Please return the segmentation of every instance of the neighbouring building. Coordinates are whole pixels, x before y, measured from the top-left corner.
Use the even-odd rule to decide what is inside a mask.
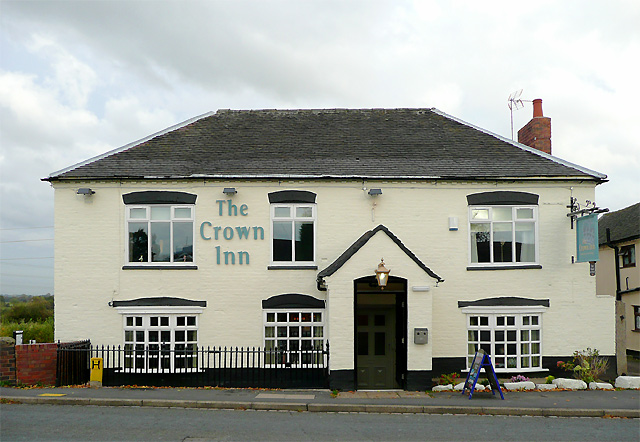
[[[424,389],[437,374],[465,370],[478,347],[490,354],[498,374],[544,374],[578,350],[593,346],[611,358],[615,353],[614,296],[596,296],[596,282],[587,263],[572,264],[577,244],[568,213],[571,199],[595,201],[595,187],[607,176],[550,155],[550,126],[537,99],[533,121],[522,130],[549,141],[547,153],[507,139],[434,109],[221,110],[206,114],[45,177],[55,189],[55,316],[56,340],[90,339],[93,344],[118,344],[129,348],[192,348],[211,345],[250,346],[287,351],[287,364],[296,368],[312,362],[313,350],[330,347],[329,377],[332,389]],[[377,270],[389,270],[385,287],[375,278]]]
[[[597,295],[616,297],[618,302],[616,317],[619,322],[617,339],[619,345],[618,352],[623,359],[628,355],[640,358],[640,268],[636,262],[636,254],[640,245],[640,202],[623,209],[603,215],[599,220],[599,254],[600,260],[597,264]],[[619,361],[623,365],[626,361]]]

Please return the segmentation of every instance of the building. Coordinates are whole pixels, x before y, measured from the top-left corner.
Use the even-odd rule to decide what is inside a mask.
[[[640,268],[636,264],[636,252],[640,246],[640,202],[626,208],[603,215],[599,220],[599,254],[600,260],[597,264],[597,295],[616,297],[618,303],[616,317],[619,321],[618,343],[619,347],[617,353],[623,358],[618,360],[619,365],[626,365],[626,355],[640,357]]]
[[[607,180],[605,175],[559,159],[540,150],[508,140],[434,109],[335,109],[327,110],[223,110],[206,114],[45,177],[55,189],[55,305],[56,340],[90,339],[95,344],[122,344],[127,348],[192,348],[203,345],[254,346],[292,351],[287,363],[294,366],[311,362],[312,350],[330,346],[330,387],[342,389],[428,388],[437,374],[465,370],[478,347],[489,353],[498,373],[547,373],[576,350],[593,346],[609,357],[614,355],[614,297],[597,295],[588,264],[571,264],[576,245],[567,207],[571,199],[594,201],[595,186]],[[550,124],[538,124],[542,116],[541,100],[536,101],[533,121],[534,139],[550,135]],[[378,284],[375,271],[389,269],[386,287]]]

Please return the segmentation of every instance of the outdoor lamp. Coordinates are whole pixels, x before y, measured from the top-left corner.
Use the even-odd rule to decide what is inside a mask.
[[[90,196],[94,194],[96,192],[89,188],[79,188],[77,191],[77,195]]]
[[[237,192],[236,188],[224,188],[223,193],[227,195],[228,196],[232,196],[236,194]]]
[[[377,268],[375,272],[377,281],[382,290],[387,284],[390,271],[390,270],[385,267],[384,263],[383,258],[382,258],[380,263]]]

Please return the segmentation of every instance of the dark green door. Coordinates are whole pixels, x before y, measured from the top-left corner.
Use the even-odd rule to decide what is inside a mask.
[[[357,389],[392,389],[398,387],[395,379],[396,351],[396,313],[394,308],[384,307],[372,307],[360,306],[357,312],[356,344],[357,370]]]

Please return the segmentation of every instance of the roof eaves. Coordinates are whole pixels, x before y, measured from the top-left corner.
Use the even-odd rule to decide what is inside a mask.
[[[216,113],[212,111],[192,118],[167,128],[143,138],[123,146],[104,153],[67,167],[63,169],[50,173],[48,177],[41,179],[44,181],[49,181],[58,177],[58,176],[75,169],[102,159],[129,149],[159,136],[164,135],[170,132],[181,128],[201,119],[214,115]]]
[[[450,115],[435,108],[431,108],[433,112],[444,117],[452,120],[497,138],[502,141],[510,144],[521,149],[550,160],[567,167],[573,168],[581,172],[592,176],[601,181],[606,181],[607,175],[584,167],[570,162],[523,144],[514,141],[492,132],[482,128]]]

